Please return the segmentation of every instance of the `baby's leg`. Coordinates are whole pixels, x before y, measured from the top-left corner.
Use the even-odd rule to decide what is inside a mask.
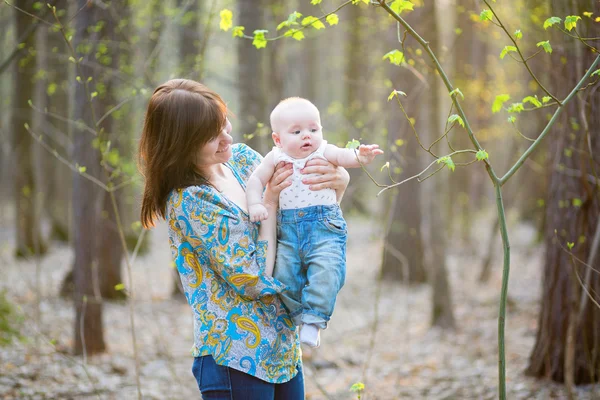
[[[307,266],[307,277],[308,283],[302,291],[302,303],[303,309],[302,322],[306,324],[312,324],[324,330],[334,310],[337,294],[345,282],[346,264],[346,224],[340,214],[328,215],[322,220],[314,224],[311,234],[310,249],[305,255],[304,260]]]
[[[278,240],[276,260],[274,272],[274,277],[290,288],[279,295],[288,310],[292,319],[296,325],[300,325],[303,306],[301,300],[302,289],[306,283],[306,276],[303,270],[298,245],[297,232],[294,225],[290,223],[280,223],[278,227]]]

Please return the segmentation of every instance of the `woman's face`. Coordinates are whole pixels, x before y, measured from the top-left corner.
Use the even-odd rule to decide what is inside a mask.
[[[228,161],[232,154],[231,147],[233,140],[231,134],[232,126],[229,120],[227,119],[226,124],[220,134],[211,140],[198,150],[196,157],[196,165],[200,170],[210,166],[223,163]]]

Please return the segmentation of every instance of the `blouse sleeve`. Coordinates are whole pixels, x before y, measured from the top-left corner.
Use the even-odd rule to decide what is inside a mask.
[[[280,293],[287,289],[285,285],[274,278],[265,274],[265,269],[267,246],[267,241],[259,241],[257,227],[243,217],[239,211],[231,209],[215,191],[202,187],[190,187],[180,192],[179,206],[176,212],[177,218],[176,225],[188,243],[192,246],[201,266],[207,267],[229,284],[241,297],[252,299],[258,299],[264,296]]]

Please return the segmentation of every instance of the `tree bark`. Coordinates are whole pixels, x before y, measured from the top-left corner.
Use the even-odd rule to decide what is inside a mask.
[[[99,280],[97,231],[100,224],[99,218],[103,191],[97,185],[76,172],[73,176],[73,191],[74,237],[73,242],[75,257],[73,272],[75,309],[76,315],[74,327],[75,344],[74,353],[78,355],[99,353],[105,351],[102,315],[102,303],[99,291]],[[92,145],[95,136],[84,130],[74,129],[74,160],[78,165],[86,168],[86,173],[101,179],[100,156],[98,150]],[[79,0],[77,7],[82,10],[78,15],[75,23],[74,48],[86,43],[91,38],[87,28],[97,22],[97,13],[96,6],[86,0]],[[89,126],[94,126],[94,117],[90,102],[90,91],[86,91],[86,84],[77,84],[75,92],[74,119],[83,121]],[[88,66],[80,64],[78,73],[84,83],[93,74],[93,70]],[[89,58],[89,54],[77,54],[78,57]]]
[[[237,40],[238,68],[239,110],[237,131],[249,146],[260,153],[265,154],[271,146],[272,140],[259,134],[258,123],[264,123],[266,127],[270,125],[268,118],[271,110],[267,110],[266,105],[265,92],[266,86],[263,78],[264,58],[264,49],[256,49],[249,40]],[[259,7],[254,0],[238,0],[239,14],[238,24],[245,27],[245,32],[251,35],[254,30],[263,28],[264,14],[263,3]]]
[[[532,376],[548,378],[558,382],[569,382],[576,385],[597,382],[600,368],[600,309],[582,294],[582,282],[596,303],[600,292],[600,275],[591,273],[585,283],[586,269],[599,266],[598,256],[594,261],[590,256],[600,214],[600,185],[591,183],[588,176],[598,176],[599,170],[600,139],[597,134],[600,129],[600,97],[598,93],[600,85],[596,84],[578,95],[578,100],[570,102],[551,135],[551,159],[548,169],[551,173],[547,202],[545,237],[546,251],[542,289],[542,299],[535,346],[531,354],[526,373]],[[554,73],[553,80],[557,85],[554,92],[562,99],[579,80],[596,55],[581,44],[562,35],[560,39],[553,41]],[[566,2],[554,0],[552,4],[552,15],[579,15],[593,8],[592,2],[581,0]],[[583,37],[600,37],[600,30],[596,24],[580,20],[576,28]],[[568,242],[573,243],[572,252],[576,260],[568,253]],[[569,61],[564,65],[559,61],[563,56]],[[582,298],[588,301],[579,308]],[[587,266],[578,260],[586,262]]]
[[[23,50],[15,63],[15,77],[13,81],[13,110],[11,122],[12,139],[15,163],[14,174],[15,226],[16,230],[15,255],[19,257],[25,257],[46,253],[46,245],[41,234],[39,210],[35,203],[40,194],[35,181],[32,153],[33,139],[25,127],[27,123],[32,129],[33,113],[28,101],[33,101],[35,87],[33,80],[36,70],[36,55],[34,47],[35,35],[32,33],[25,37]],[[14,12],[16,37],[21,38],[29,29],[32,18],[26,14],[15,9]],[[33,13],[33,1],[29,0],[22,4],[22,8],[27,11]]]

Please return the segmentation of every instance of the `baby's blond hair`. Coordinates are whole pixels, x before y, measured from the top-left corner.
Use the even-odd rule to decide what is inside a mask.
[[[271,129],[275,132],[279,132],[276,126],[278,121],[278,117],[284,112],[287,111],[296,104],[303,103],[312,106],[315,110],[320,120],[320,114],[318,109],[313,103],[308,100],[304,98],[298,97],[290,97],[280,101],[270,114],[270,119]]]

